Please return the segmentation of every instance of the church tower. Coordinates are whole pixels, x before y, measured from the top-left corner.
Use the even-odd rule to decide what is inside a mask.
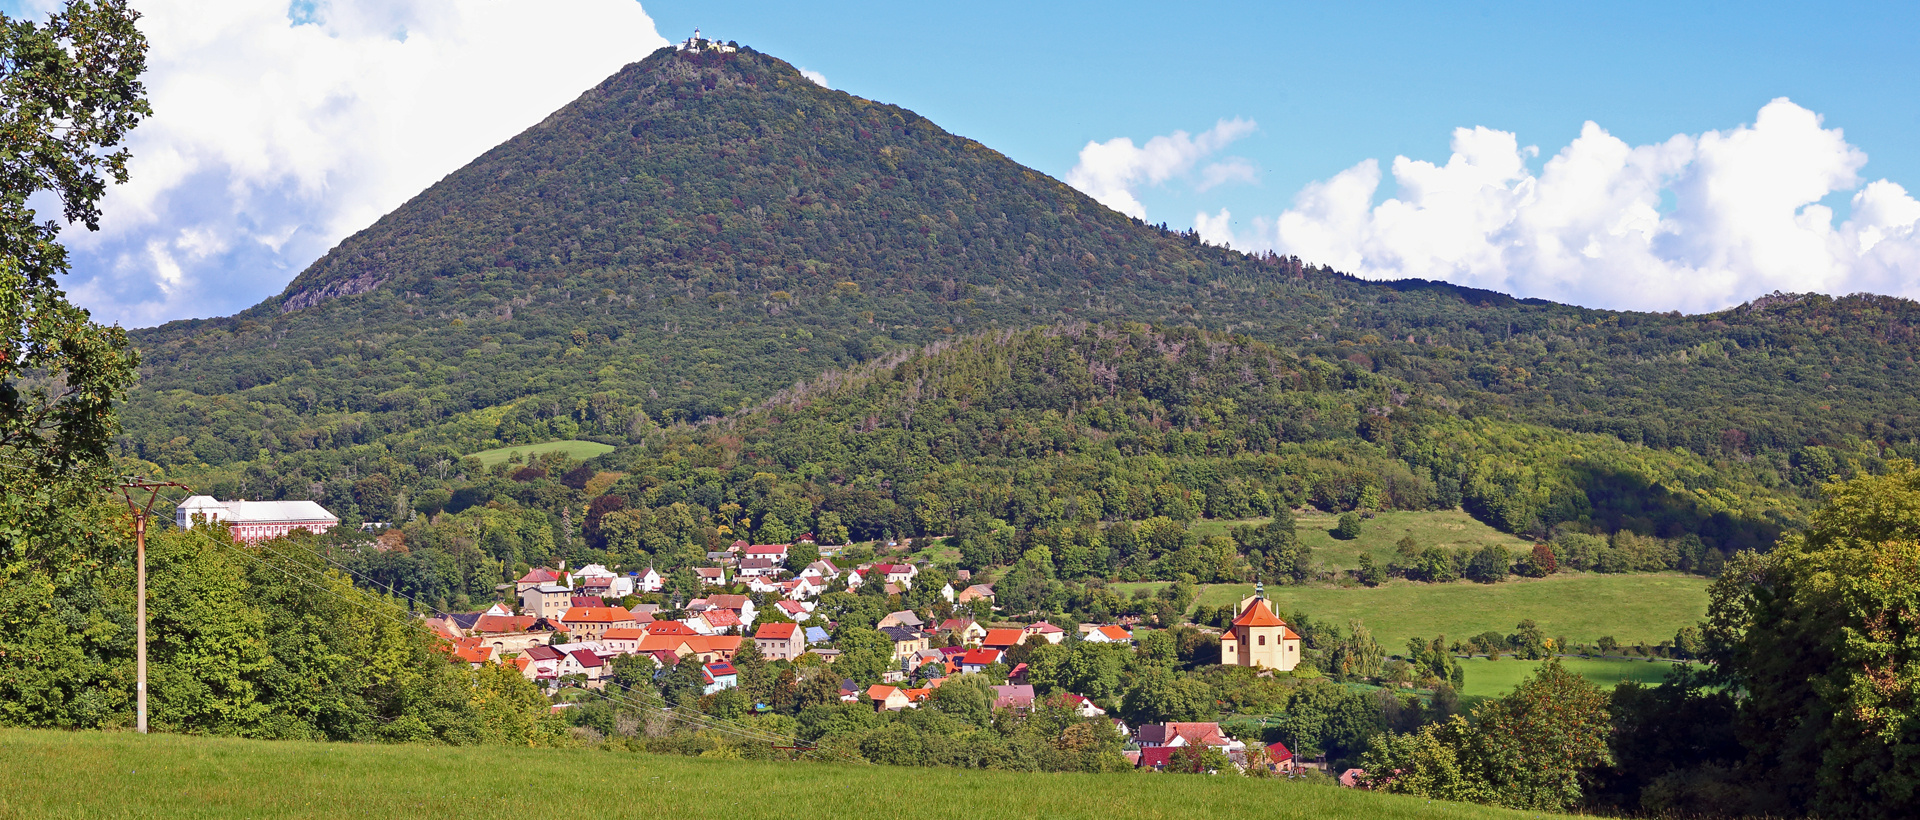
[[[1237,616],[1221,637],[1221,664],[1260,667],[1280,671],[1291,671],[1299,664],[1301,639],[1274,611],[1264,592],[1263,586],[1257,584],[1255,594],[1240,602]]]

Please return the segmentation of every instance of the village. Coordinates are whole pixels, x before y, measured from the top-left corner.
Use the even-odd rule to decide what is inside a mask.
[[[737,540],[710,566],[694,570],[710,593],[684,602],[620,604],[641,597],[657,598],[666,591],[666,579],[654,568],[620,574],[594,563],[574,569],[535,568],[516,580],[511,590],[518,607],[499,602],[483,612],[443,614],[427,619],[460,659],[477,668],[485,664],[507,664],[552,695],[570,687],[605,690],[616,658],[639,655],[652,659],[657,677],[684,663],[699,663],[704,695],[715,695],[740,683],[731,661],[749,643],[765,661],[784,661],[802,668],[830,667],[841,654],[832,637],[836,625],[814,615],[816,598],[830,588],[855,590],[880,583],[890,600],[912,588],[921,567],[905,563],[871,563],[843,570],[827,557],[796,569],[785,566],[791,544],[752,544]],[[1133,624],[1079,624],[1073,633],[1045,621],[1009,625],[967,616],[931,621],[932,614],[903,609],[886,614],[875,627],[892,642],[892,665],[875,682],[841,678],[838,699],[884,711],[916,709],[953,675],[988,675],[993,682],[994,709],[1018,713],[1035,707],[1038,697],[1023,663],[1006,663],[1015,647],[1080,641],[1132,646]],[[1108,720],[1127,743],[1126,759],[1140,769],[1164,769],[1182,747],[1217,749],[1237,767],[1262,766],[1277,774],[1290,774],[1319,764],[1297,760],[1283,743],[1253,744],[1228,736],[1216,722],[1176,722],[1131,726],[1116,717]],[[1221,637],[1223,663],[1285,672],[1299,663],[1300,640],[1261,594],[1241,601],[1239,615]],[[948,584],[937,592],[957,613],[992,611],[991,584]],[[1083,695],[1055,695],[1082,718],[1106,717],[1107,711]]]

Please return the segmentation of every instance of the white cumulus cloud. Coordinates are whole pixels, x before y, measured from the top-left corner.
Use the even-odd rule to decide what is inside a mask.
[[[109,191],[101,233],[70,229],[64,236],[75,248],[74,298],[102,319],[141,326],[180,317],[228,314],[272,294],[325,250],[496,144],[534,124],[617,70],[666,44],[641,6],[632,0],[324,0],[272,3],[255,0],[134,0],[151,45],[147,82],[154,115],[130,136],[132,180]]]
[[[1591,122],[1535,174],[1527,166],[1536,149],[1519,146],[1514,134],[1485,128],[1456,129],[1445,166],[1397,156],[1391,166],[1396,195],[1374,204],[1383,177],[1373,159],[1305,187],[1279,217],[1255,219],[1246,233],[1234,232],[1229,211],[1195,215],[1196,230],[1208,241],[1250,250],[1273,250],[1370,278],[1426,278],[1593,306],[1658,310],[1712,311],[1773,291],[1872,292],[1920,297],[1920,204],[1903,187],[1885,180],[1860,185],[1867,156],[1814,113],[1781,97],[1761,108],[1753,124],[1632,146]],[[1823,198],[1855,189],[1848,219],[1838,223]]]
[[[1257,130],[1253,120],[1235,118],[1219,120],[1214,127],[1195,136],[1182,131],[1149,139],[1144,145],[1136,146],[1131,138],[1122,137],[1103,142],[1090,142],[1079,152],[1078,163],[1066,174],[1066,182],[1106,206],[1139,219],[1145,219],[1146,211],[1133,192],[1142,185],[1159,185],[1171,179],[1191,175],[1201,161]],[[1226,182],[1254,180],[1255,167],[1243,158],[1229,158],[1202,168],[1195,187],[1204,190]]]
[[[801,67],[797,69],[801,75],[812,82],[824,88],[832,88],[826,76],[821,72]]]

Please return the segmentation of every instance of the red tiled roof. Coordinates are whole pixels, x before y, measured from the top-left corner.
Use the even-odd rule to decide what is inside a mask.
[[[966,629],[974,623],[971,619],[948,619],[940,624],[938,628],[942,631],[962,631]]]
[[[1242,613],[1232,622],[1232,626],[1251,626],[1256,627],[1285,626],[1285,622],[1275,615],[1264,599],[1257,599],[1248,606],[1247,610]]]
[[[560,575],[557,571],[544,568],[537,568],[531,570],[519,579],[518,583],[534,584],[549,583],[559,579]]]
[[[978,648],[966,652],[960,659],[960,664],[986,666],[999,661],[1003,653],[999,650],[990,648]]]
[[[606,640],[640,640],[645,638],[648,634],[645,629],[638,627],[615,627],[607,630],[601,637]]]
[[[698,633],[686,624],[676,621],[654,621],[643,627],[649,635],[697,635]]]
[[[1266,747],[1273,763],[1281,763],[1293,759],[1294,755],[1282,742],[1275,742]]]
[[[798,625],[789,623],[770,623],[759,626],[755,634],[755,639],[780,640],[789,640],[794,636]]]
[[[483,615],[476,620],[472,632],[495,634],[524,632],[531,628],[538,619],[534,616],[517,616]]]
[[[613,623],[633,620],[633,615],[623,608],[617,607],[587,606],[577,606],[570,608],[560,619],[566,623]]]
[[[1097,627],[1097,630],[1109,639],[1117,641],[1127,641],[1131,640],[1130,634],[1122,627],[1111,625]]]
[[[988,631],[987,635],[982,641],[983,646],[998,647],[1007,647],[1018,645],[1026,636],[1023,630],[1017,629],[993,629]]]
[[[593,668],[602,666],[604,662],[602,658],[591,650],[585,649],[579,649],[569,653],[573,659],[583,667]]]

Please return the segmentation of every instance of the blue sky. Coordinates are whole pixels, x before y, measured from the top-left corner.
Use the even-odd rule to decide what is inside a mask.
[[[1569,142],[1590,119],[1634,145],[1751,122],[1760,106],[1783,95],[1823,116],[1872,157],[1866,172],[1920,188],[1919,3],[1830,4],[1637,2],[1285,3],[838,3],[830,5],[701,0],[646,5],[663,35],[676,40],[696,26],[824,73],[835,88],[906,106],[1037,169],[1062,177],[1089,140],[1203,130],[1222,117],[1250,117],[1261,130],[1231,148],[1259,165],[1261,184],[1187,197],[1176,187],[1142,196],[1153,220],[1189,225],[1194,208],[1269,211],[1303,186],[1369,157],[1445,160],[1451,129],[1477,125],[1509,131],[1549,152]]]
[[[110,197],[107,231],[75,241],[74,297],[106,319],[132,325],[234,312],[271,295],[334,243],[618,68],[697,27],[816,71],[833,88],[910,108],[1127,211],[1249,250],[1276,250],[1376,278],[1423,276],[1597,306],[1698,311],[1724,308],[1774,289],[1920,294],[1920,125],[1919,4],[1613,3],[794,3],[656,0],[321,0],[299,4],[237,0],[133,0],[148,15],[156,119],[135,136],[135,183]],[[9,15],[48,0],[0,0]]]

